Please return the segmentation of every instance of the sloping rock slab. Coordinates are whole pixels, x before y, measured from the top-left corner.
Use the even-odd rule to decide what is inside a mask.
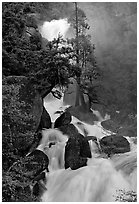
[[[83,106],[78,106],[74,107],[70,107],[66,109],[66,110],[70,112],[71,115],[77,118],[82,121],[83,121],[92,125],[94,124],[94,121],[98,121],[98,119],[96,115],[94,114],[93,113],[91,110],[85,111],[87,110],[83,111],[85,110],[81,107]]]

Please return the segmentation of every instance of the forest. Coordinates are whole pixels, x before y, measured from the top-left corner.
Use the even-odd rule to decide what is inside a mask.
[[[103,126],[108,126],[120,134],[127,133],[127,135],[136,135],[137,118],[137,80],[136,37],[136,3],[129,3],[125,9],[121,10],[117,7],[113,7],[111,4],[99,6],[96,2],[89,5],[99,10],[104,9],[106,17],[106,24],[112,18],[111,24],[105,26],[113,26],[113,31],[108,28],[108,32],[106,36],[100,36],[100,42],[93,36],[95,32],[95,26],[98,27],[97,22],[88,7],[83,3],[78,3],[78,9],[74,3],[67,2],[4,2],[2,4],[2,161],[3,191],[3,201],[8,201],[12,202],[21,201],[37,201],[36,197],[31,196],[26,193],[30,181],[22,180],[17,181],[14,174],[7,173],[14,162],[23,158],[31,148],[34,141],[38,139],[36,135],[36,130],[41,119],[43,98],[57,85],[61,87],[66,86],[70,77],[76,78],[83,93],[87,93],[92,108],[100,111],[101,115],[109,114],[112,120]],[[45,21],[63,19],[67,19],[72,28],[72,37],[64,39],[61,35],[51,41],[49,41],[42,36],[39,29]],[[118,18],[110,17],[115,12],[121,12]],[[103,31],[104,26],[103,22],[100,22]],[[110,44],[109,38],[114,42]],[[124,128],[119,130],[120,125]],[[94,15],[98,15],[95,11]]]

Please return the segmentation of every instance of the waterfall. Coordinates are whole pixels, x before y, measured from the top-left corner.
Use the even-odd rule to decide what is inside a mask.
[[[42,202],[115,202],[120,192],[137,191],[137,146],[131,138],[127,138],[131,145],[131,151],[127,153],[119,154],[115,155],[110,158],[102,158],[102,156],[98,149],[97,145],[92,140],[90,143],[92,154],[92,158],[88,159],[87,166],[74,170],[68,169],[64,170],[64,149],[66,142],[68,138],[68,135],[63,135],[63,133],[55,129],[48,130],[43,130],[41,144],[48,144],[51,140],[52,135],[53,141],[56,140],[56,145],[54,145],[50,151],[46,146],[45,149],[46,153],[50,159],[50,172],[46,176],[47,181],[46,185],[47,191],[44,192],[41,198]],[[111,134],[111,132],[103,129],[101,125],[101,121],[110,117],[108,116],[102,118],[101,114],[97,111],[93,112],[98,116],[99,120],[92,125],[88,124],[83,121],[81,121],[77,118],[72,116],[72,120],[71,122],[77,129],[81,134],[86,134],[92,136],[96,136],[98,141],[105,136]],[[47,97],[44,101],[44,105],[51,116],[53,123],[59,115],[54,112],[64,110],[68,107],[63,105],[63,97],[61,100],[49,96],[49,100],[47,102]]]
[[[73,171],[69,169],[65,170],[64,169],[58,170],[49,174],[48,179],[47,185],[46,186],[48,190],[43,194],[42,199],[43,202],[70,202],[86,202],[112,202],[116,200],[117,192],[118,190],[122,190],[129,191],[132,189],[129,182],[126,179],[122,174],[121,172],[116,170],[110,160],[100,158],[98,159],[92,158],[94,159],[89,159],[88,164],[88,166]]]

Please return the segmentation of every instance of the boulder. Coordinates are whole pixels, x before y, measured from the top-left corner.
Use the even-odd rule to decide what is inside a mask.
[[[78,135],[78,130],[76,128],[73,124],[68,124],[70,125],[65,125],[61,126],[58,128],[63,134],[68,135],[69,139],[71,137],[76,137],[77,133]]]
[[[112,135],[104,137],[100,140],[100,146],[103,153],[105,153],[109,156],[113,154],[123,153],[131,151],[130,150],[130,144],[126,138],[122,136],[118,136],[115,134],[116,135]]]
[[[20,156],[24,156],[28,151],[34,139],[34,135],[39,125],[43,110],[43,105],[42,98],[38,92],[35,89],[33,85],[28,79],[27,77],[19,76],[12,76],[10,77],[6,77],[3,81],[3,119],[2,117],[3,123],[3,153],[4,157],[3,160],[5,162],[10,162],[10,157],[12,157],[11,160],[14,158],[14,155]],[[8,160],[6,156],[5,155],[10,152]],[[12,161],[7,165],[11,165]]]
[[[54,124],[54,128],[57,128],[62,126],[69,125],[71,121],[72,120],[71,115],[67,110],[66,112],[64,112],[61,116],[57,118]]]
[[[87,158],[91,158],[91,152],[90,148],[89,143],[85,138],[85,137],[78,133],[79,134],[75,134],[74,137],[70,137],[67,142],[65,148],[65,169],[69,168],[69,167],[73,170],[75,170],[82,167],[87,165]]]

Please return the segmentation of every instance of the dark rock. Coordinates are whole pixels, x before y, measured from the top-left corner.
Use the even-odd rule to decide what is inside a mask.
[[[51,128],[52,122],[51,124],[51,119],[49,114],[43,106],[43,111],[41,116],[40,123],[38,129],[38,130],[42,130],[44,128],[48,129]]]
[[[66,110],[70,112],[71,115],[77,118],[82,121],[83,121],[92,125],[94,124],[94,121],[98,121],[98,119],[95,114],[92,114],[94,113],[90,110],[87,111],[82,108],[82,106],[77,106],[75,107],[70,107],[66,109]]]
[[[61,115],[61,116],[57,118],[54,124],[54,128],[57,128],[62,126],[69,125],[72,119],[71,118],[71,114],[67,111],[65,112]]]
[[[52,95],[58,99],[61,99],[62,95],[60,91],[56,90],[53,91],[52,89],[51,93],[54,94]]]
[[[84,138],[88,141],[92,140],[93,141],[97,142],[97,137],[95,136],[87,136]]]
[[[78,130],[76,128],[73,124],[69,124],[69,125],[60,126],[58,129],[64,134],[68,136],[69,137],[76,137],[77,133],[78,135]]]
[[[63,109],[62,111],[56,111],[55,114],[63,114],[64,113]]]
[[[100,144],[102,152],[103,152],[109,155],[110,156],[112,154],[122,153],[129,152],[130,150],[130,144],[126,138],[122,136],[112,135],[110,136],[103,137],[100,141]]]
[[[91,158],[91,152],[90,148],[89,143],[82,135],[78,133],[79,134],[75,134],[75,136],[69,138],[65,147],[65,169],[69,168],[69,167],[73,170],[80,168],[87,165],[87,158]]]
[[[47,190],[46,187],[45,183],[46,185],[46,179],[45,172],[42,172],[39,176],[35,178],[35,181],[37,181],[33,187],[32,191],[33,195],[37,197],[41,196],[44,192],[45,191]]]

